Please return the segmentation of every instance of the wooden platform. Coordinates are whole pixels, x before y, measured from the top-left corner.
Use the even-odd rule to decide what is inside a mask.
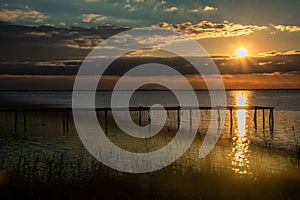
[[[220,110],[230,110],[230,128],[232,131],[233,123],[233,110],[254,110],[254,115],[253,117],[255,128],[257,128],[257,116],[258,110],[262,110],[263,130],[265,127],[265,111],[269,111],[269,116],[268,118],[270,131],[273,132],[274,126],[274,112],[273,114],[274,107],[256,106],[227,106],[205,107],[182,107],[178,106],[174,107],[148,107],[138,106],[139,107],[119,108],[113,108],[116,111],[139,111],[139,123],[141,126],[141,111],[148,111],[149,112],[150,108],[152,109],[172,111],[177,111],[177,125],[179,129],[180,123],[180,111],[185,110],[189,110],[191,115],[192,110],[218,110],[218,124],[220,128],[220,121],[221,123]],[[32,106],[21,106],[17,107],[0,108],[0,112],[15,112],[14,123],[14,127],[17,132],[18,117],[18,113],[22,113],[24,130],[26,135],[27,125],[26,113],[29,112],[61,112],[63,120],[63,132],[68,132],[69,126],[69,113],[72,112],[72,108],[68,107],[54,107]],[[112,108],[107,107],[101,108],[76,108],[76,111],[89,111],[104,112],[105,122],[105,133],[109,132],[108,131],[108,111],[112,110]],[[192,120],[190,120],[190,126],[192,126]]]

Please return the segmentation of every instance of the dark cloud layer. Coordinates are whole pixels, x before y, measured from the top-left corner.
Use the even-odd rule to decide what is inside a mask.
[[[122,28],[108,27],[84,28],[77,27],[67,28],[59,28],[51,26],[24,26],[1,22],[0,25],[0,35],[1,47],[0,45],[1,60],[43,60],[79,58],[83,58],[89,53],[90,49],[96,46],[100,42],[108,37],[125,30],[127,30]]]
[[[93,48],[105,39],[122,31],[127,30],[127,28],[118,28],[111,26],[101,26],[93,28],[83,28],[79,27],[63,28],[59,28],[52,26],[28,26],[16,25],[8,23],[0,23],[0,52],[1,56],[0,61],[0,90],[27,90],[34,89],[41,90],[72,89],[74,79],[83,60]],[[283,52],[273,51],[243,58],[238,58],[226,55],[220,56],[216,55],[212,57],[221,72],[226,87],[231,89],[238,88],[250,89],[261,88],[300,88],[300,72],[299,68],[300,58],[300,51],[293,51]],[[191,65],[183,59],[172,55],[158,57],[153,50],[149,50],[150,54],[142,51],[133,52],[118,59],[106,70],[105,75],[102,79],[104,82],[101,89],[112,89],[119,77],[132,68],[139,65],[147,63],[159,63],[171,66],[186,76],[196,89],[205,89],[205,84]],[[223,36],[218,36],[219,30],[225,28],[228,32],[232,31],[231,26],[226,28],[223,24],[217,24],[206,22],[202,22],[196,27],[201,29],[201,33],[205,34],[213,38]],[[170,80],[177,84],[180,90],[180,82],[175,77],[176,81]],[[192,24],[188,24],[188,30],[195,28]],[[162,77],[169,79],[165,74],[161,74]],[[237,25],[243,30],[244,26]],[[208,29],[208,33],[204,32]]]
[[[98,43],[107,38],[126,29],[117,28],[109,26],[92,28],[81,28],[77,27],[71,28],[58,28],[51,26],[35,26],[31,27],[2,23],[0,31],[0,41],[2,45],[0,47],[1,58],[0,63],[0,74],[23,75],[62,75],[69,76],[76,75],[82,61],[87,55]],[[274,52],[269,52],[256,56],[247,57],[242,59],[228,56],[214,56],[213,58],[219,69],[222,74],[245,74],[272,73],[276,72],[281,73],[294,73],[299,71],[300,53],[296,51],[286,53]],[[183,59],[176,57],[163,57],[163,58],[147,56],[141,56],[139,57],[135,55],[123,57],[115,61],[106,72],[107,75],[121,75],[130,69],[136,66],[147,63],[161,63],[173,67],[185,75],[191,75],[196,73],[195,69]]]
[[[228,57],[215,57],[214,60],[221,74],[260,74],[277,72],[278,73],[294,73],[299,72],[300,54],[295,54],[293,55],[289,55],[266,57],[250,57],[241,59]],[[71,76],[76,75],[82,60],[74,61],[63,60],[65,61],[56,61],[46,62],[34,61],[30,62],[26,61],[16,62],[7,62],[7,61],[0,63],[0,74],[21,75],[58,75]],[[172,67],[184,75],[190,75],[197,74],[197,71],[185,60],[179,57],[165,58],[149,57],[145,58],[135,57],[122,57],[111,64],[109,68],[106,70],[105,75],[109,75],[120,76],[136,66],[148,63],[161,63]],[[199,60],[200,64],[202,62],[200,58]]]

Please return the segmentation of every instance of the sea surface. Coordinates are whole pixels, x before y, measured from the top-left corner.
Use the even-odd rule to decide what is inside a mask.
[[[235,173],[253,177],[292,172],[299,172],[300,130],[300,90],[234,90],[226,92],[228,106],[261,106],[274,107],[274,128],[269,123],[269,109],[263,115],[262,110],[257,110],[257,127],[254,123],[254,110],[234,110],[232,114],[233,119],[231,123],[229,110],[226,114],[224,127],[218,127],[217,119],[210,119],[211,114],[209,110],[201,110],[200,125],[194,142],[186,154],[177,161],[188,167],[192,167],[201,171],[205,170],[217,173]],[[83,154],[88,158],[92,159],[79,138],[72,119],[72,113],[67,113],[44,111],[39,111],[23,113],[18,111],[16,120],[16,112],[8,111],[0,112],[0,157],[3,161],[0,167],[4,171],[8,171],[22,157],[35,153],[52,154],[63,153],[74,159]],[[0,108],[35,107],[72,108],[72,91],[1,91],[0,96]],[[157,150],[167,144],[176,135],[177,121],[177,111],[169,111],[167,121],[163,130],[158,136],[146,141],[129,137],[119,129],[113,121],[109,113],[108,132],[109,139],[122,148],[135,152],[145,152]],[[130,101],[130,106],[150,106],[154,104],[160,104],[164,106],[178,106],[178,102],[171,91],[136,91]],[[203,159],[198,158],[199,149],[206,135],[210,120],[214,120],[215,131],[221,130],[221,135],[218,143],[209,155]],[[111,91],[98,91],[95,100],[96,107],[110,107]],[[210,106],[210,97],[208,91],[196,91],[200,107]],[[147,124],[148,117],[147,112],[142,112],[142,123]],[[131,118],[137,122],[140,113],[131,112]],[[99,113],[99,120],[102,127],[104,123],[104,113]],[[182,118],[180,124],[188,126],[188,119]],[[122,99],[122,91],[117,96]],[[190,132],[187,127],[186,133]],[[193,118],[195,113],[191,113]]]

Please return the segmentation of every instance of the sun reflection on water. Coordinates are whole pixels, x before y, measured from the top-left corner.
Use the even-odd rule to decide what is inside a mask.
[[[246,123],[246,115],[247,110],[236,110],[235,115],[235,117],[237,121],[237,127],[234,132],[233,134],[232,141],[232,150],[230,156],[232,157],[231,166],[232,164],[232,169],[235,173],[242,174],[250,174],[250,165],[248,157],[249,157],[249,144],[250,142],[247,136]],[[240,92],[235,94],[236,104],[236,106],[247,106],[247,98],[246,94]]]

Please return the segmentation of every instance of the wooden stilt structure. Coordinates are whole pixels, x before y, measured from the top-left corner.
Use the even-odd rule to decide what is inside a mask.
[[[193,110],[217,110],[218,114],[218,124],[220,127],[221,121],[221,110],[229,110],[230,118],[230,130],[232,133],[233,125],[233,110],[254,110],[254,115],[253,117],[255,129],[257,129],[258,122],[258,118],[259,110],[262,110],[262,126],[265,130],[265,111],[269,112],[268,123],[271,133],[274,129],[274,107],[249,106],[227,106],[205,107],[183,107],[177,106],[175,107],[164,107],[163,109],[167,111],[177,111],[177,129],[179,129],[181,121],[181,112],[189,111],[190,125],[190,130],[192,130],[193,122],[192,116]],[[26,109],[22,108],[12,108],[0,109],[0,112],[14,112],[14,135],[17,136],[18,132],[18,114],[23,111],[23,127],[25,135],[26,135],[28,131],[27,121],[27,116],[28,112],[39,112],[56,111],[62,113],[62,123],[63,133],[69,132],[69,113],[73,110],[70,108],[34,108],[36,107],[29,108],[27,107]],[[150,107],[146,107],[138,106],[140,107],[120,108],[114,108],[114,110],[118,110],[122,111],[126,110],[133,111],[138,111],[139,115],[138,122],[141,127],[143,124],[143,119],[142,115],[144,110],[148,115],[148,124],[152,123],[151,122],[150,115]],[[97,117],[100,117],[99,112],[104,111],[105,123],[105,134],[108,134],[108,111],[111,111],[111,108],[104,107],[106,108],[97,108],[92,110],[96,110]],[[82,111],[92,111],[90,109],[82,108]],[[151,109],[156,109],[161,110],[162,108],[159,107]]]

